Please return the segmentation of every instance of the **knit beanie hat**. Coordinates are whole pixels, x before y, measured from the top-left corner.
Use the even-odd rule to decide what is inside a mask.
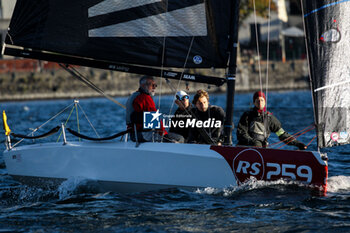
[[[260,97],[263,97],[266,102],[266,98],[264,93],[260,91],[258,91],[254,93],[253,97],[253,101],[254,103],[256,99]]]

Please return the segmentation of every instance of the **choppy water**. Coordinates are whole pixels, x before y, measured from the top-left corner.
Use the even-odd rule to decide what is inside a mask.
[[[240,232],[343,232],[350,231],[350,145],[325,150],[329,157],[329,168],[328,191],[326,196],[319,196],[306,187],[281,181],[269,182],[253,181],[243,186],[219,190],[210,187],[192,192],[175,189],[133,194],[101,193],[97,192],[92,181],[75,178],[67,180],[56,190],[43,190],[22,185],[14,180],[7,174],[6,167],[0,154],[0,232],[231,232],[235,231]],[[284,130],[294,133],[312,124],[313,116],[310,93],[303,92],[269,92],[270,111],[281,120]],[[45,122],[52,116],[71,103],[73,100],[57,100],[53,101],[37,101],[1,103],[1,110],[5,109],[9,118],[8,122],[12,130],[17,133],[29,133],[28,129],[37,127]],[[83,99],[80,104],[99,134],[103,136],[108,136],[124,129],[123,110],[108,100],[102,99]],[[235,100],[235,126],[241,113],[249,108],[252,94],[237,94]],[[82,133],[94,135],[89,123],[83,116],[83,111],[79,109],[79,127]],[[70,113],[69,108],[64,115],[44,125],[42,133],[66,120]],[[225,95],[211,95],[210,103],[225,107]],[[164,96],[161,102],[161,112],[168,113],[172,97]],[[77,129],[76,113],[72,112],[68,126]],[[300,140],[307,144],[313,137],[314,131],[301,136]],[[58,140],[56,136],[40,141]],[[309,148],[316,149],[316,144],[314,140]],[[121,102],[125,102],[127,98],[116,98]],[[277,137],[271,137],[271,143],[276,142]],[[68,134],[68,140],[74,140]],[[6,149],[2,142],[1,149]],[[20,144],[32,143],[28,141]]]

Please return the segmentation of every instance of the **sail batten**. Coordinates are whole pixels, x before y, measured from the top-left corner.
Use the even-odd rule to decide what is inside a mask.
[[[316,118],[318,141],[319,147],[329,147],[341,145],[350,144],[350,82],[349,78],[350,70],[350,35],[348,31],[350,27],[350,0],[336,1],[303,1],[304,12],[310,12],[304,15],[304,20],[306,28],[307,40],[311,78],[315,105],[314,107]]]

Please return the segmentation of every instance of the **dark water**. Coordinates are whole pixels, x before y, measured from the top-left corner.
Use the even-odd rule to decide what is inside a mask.
[[[210,187],[192,192],[176,189],[133,194],[97,193],[92,182],[76,178],[65,181],[57,190],[43,190],[22,185],[8,176],[5,165],[0,154],[0,232],[235,232],[269,232],[350,232],[350,145],[325,150],[329,157],[329,170],[328,191],[326,196],[321,196],[302,186],[281,181],[267,183],[254,181],[243,186],[219,190]],[[294,133],[312,124],[313,118],[311,99],[309,92],[271,92],[268,97],[271,111],[280,119],[286,132]],[[29,128],[35,128],[44,123],[62,109],[72,103],[72,100],[57,100],[53,101],[40,101],[1,103],[1,108],[6,110],[10,127],[15,133],[30,133]],[[80,105],[100,136],[108,136],[124,129],[124,111],[106,99],[85,99],[80,101]],[[69,108],[63,115],[48,123],[38,132],[45,132],[62,122],[66,122],[69,115],[68,127],[78,129],[76,113]],[[251,101],[251,94],[237,94],[235,100],[235,126],[239,117],[248,108]],[[94,132],[89,123],[84,117],[83,111],[79,108],[79,128],[82,133],[94,136]],[[161,102],[161,113],[169,113],[172,97],[164,96]],[[210,103],[225,107],[225,95],[211,95]],[[298,138],[306,144],[316,135],[313,130]],[[57,141],[58,133],[48,139],[38,141]],[[270,145],[279,140],[275,137],[271,136]],[[317,142],[313,141],[309,148],[315,150]],[[20,143],[20,145],[33,143],[29,140]],[[125,103],[126,98],[117,98],[120,102]],[[77,140],[68,134],[68,140]],[[2,142],[1,150],[6,149]]]

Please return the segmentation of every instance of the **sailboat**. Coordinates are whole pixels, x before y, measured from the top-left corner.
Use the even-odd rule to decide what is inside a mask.
[[[251,179],[268,181],[282,179],[291,180],[324,190],[326,190],[328,167],[325,156],[318,151],[299,151],[263,148],[232,146],[233,108],[236,71],[236,59],[238,39],[239,0],[225,0],[219,1],[197,0],[182,1],[170,0],[139,0],[135,1],[117,0],[17,0],[16,5],[3,49],[3,54],[28,58],[52,61],[60,63],[92,67],[186,81],[205,83],[218,86],[227,85],[226,117],[224,131],[224,145],[182,144],[123,141],[84,141],[45,143],[12,147],[10,141],[11,132],[7,129],[7,149],[2,153],[9,175],[26,184],[55,186],[72,177],[80,177],[96,181],[101,190],[120,192],[139,192],[170,188],[193,189],[209,187],[222,188],[239,185]],[[319,101],[319,92],[315,92],[315,104],[319,146],[329,146],[321,133],[325,128],[330,126],[319,109],[325,101]],[[228,71],[226,77],[210,77],[194,73],[178,72],[185,67],[186,69],[223,68]],[[63,124],[62,131],[64,136],[66,130]],[[321,88],[313,85],[313,91]]]

